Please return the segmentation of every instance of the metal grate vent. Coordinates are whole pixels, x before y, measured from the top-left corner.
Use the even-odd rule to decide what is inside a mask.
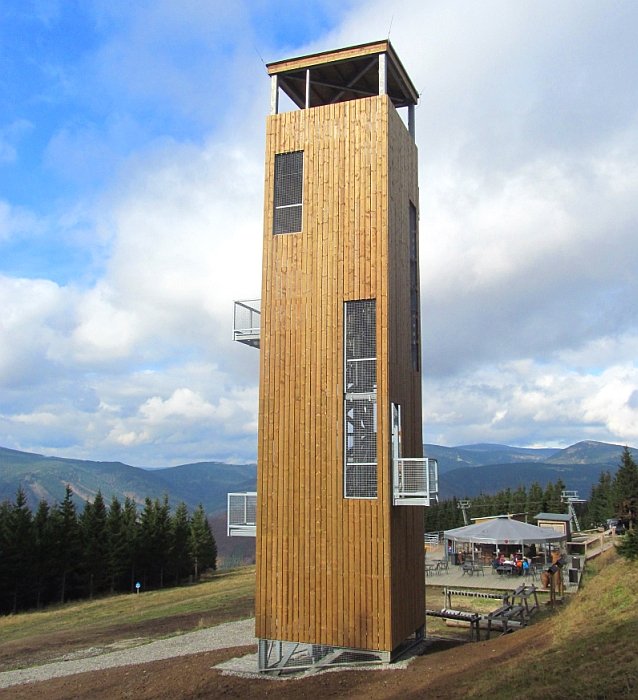
[[[227,532],[228,536],[255,536],[256,528],[256,492],[245,492],[241,493],[228,493],[227,500]]]
[[[377,438],[376,371],[376,300],[358,300],[345,303],[345,391],[344,404],[345,436],[345,461],[344,490],[346,498],[375,498],[377,494]]]
[[[302,225],[303,166],[303,151],[275,154],[274,189],[274,207],[273,234],[279,234],[297,232],[301,231]]]

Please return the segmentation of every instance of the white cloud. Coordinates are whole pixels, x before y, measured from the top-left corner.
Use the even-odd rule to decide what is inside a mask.
[[[634,88],[638,73],[631,5],[602,6],[595,2],[471,4],[447,1],[403,2],[400,8],[378,2],[354,3],[339,27],[294,53],[373,40],[390,34],[394,45],[423,97],[416,116],[420,158],[425,440],[447,444],[482,441],[560,445],[587,438],[625,442],[636,440],[638,321],[638,242],[638,97]],[[258,32],[245,5],[160,2],[133,7],[120,2],[100,6],[104,45],[82,64],[87,102],[111,109],[114,116],[103,126],[71,120],[50,140],[48,166],[72,180],[91,176],[92,163],[111,179],[109,188],[44,225],[10,202],[0,203],[0,241],[26,232],[74,231],[100,259],[98,280],[64,286],[47,281],[0,278],[0,443],[59,454],[153,465],[212,458],[246,460],[255,458],[258,352],[230,342],[232,299],[259,297],[262,223],[264,122],[268,107],[268,85],[249,40]],[[163,137],[144,129],[145,120],[182,125]],[[273,59],[287,56],[271,36],[262,37]],[[245,41],[228,41],[245,28]]]
[[[27,210],[21,207],[17,207],[4,200],[0,200],[0,243],[7,241],[13,237],[27,233],[36,234],[42,230],[42,223],[33,215]]]
[[[140,409],[141,414],[148,423],[160,423],[169,417],[180,417],[192,419],[212,418],[215,413],[215,408],[195,392],[187,388],[179,388],[166,400],[156,396],[147,400]]]
[[[29,121],[25,119],[17,119],[4,126],[0,127],[0,166],[3,164],[13,163],[18,157],[18,147],[21,137],[33,128],[33,124]]]

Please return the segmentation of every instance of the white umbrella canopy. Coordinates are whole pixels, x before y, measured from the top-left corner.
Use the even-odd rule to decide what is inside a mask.
[[[523,545],[537,543],[557,542],[566,539],[566,535],[547,528],[542,528],[505,517],[498,517],[493,519],[462,527],[449,530],[444,532],[444,537],[451,540],[466,542],[488,544],[506,544]]]

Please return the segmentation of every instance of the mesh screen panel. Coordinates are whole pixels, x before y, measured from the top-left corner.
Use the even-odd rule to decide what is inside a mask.
[[[344,410],[345,432],[345,463],[344,488],[345,496],[349,498],[375,498],[377,494],[377,426],[376,403],[376,305],[375,300],[359,300],[345,303],[345,395]]]
[[[302,215],[303,171],[303,150],[290,153],[275,154],[274,211],[273,232],[276,234],[297,232],[301,231]]]
[[[228,522],[233,525],[254,525],[256,522],[256,494],[229,494],[228,505]]]
[[[274,213],[274,234],[280,234],[297,232],[301,231],[302,225],[302,208],[300,203],[299,205],[276,209]]]

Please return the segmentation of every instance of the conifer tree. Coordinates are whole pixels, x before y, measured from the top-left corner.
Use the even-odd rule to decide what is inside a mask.
[[[82,539],[82,557],[84,568],[85,581],[89,598],[93,598],[94,594],[105,590],[107,585],[108,542],[107,533],[107,512],[101,492],[98,490],[93,503],[86,503],[84,510],[79,519]]]
[[[620,555],[631,561],[635,561],[638,560],[638,528],[633,526],[622,539],[622,540],[617,546],[617,550]]]
[[[126,589],[126,583],[124,579],[129,567],[128,547],[127,536],[122,505],[117,497],[113,495],[106,518],[106,539],[107,545],[106,568],[106,575],[109,589],[111,593]]]
[[[192,571],[192,561],[189,547],[190,531],[189,515],[185,503],[181,502],[177,507],[171,521],[171,566],[172,572],[175,578],[175,585],[178,585],[181,579]]]
[[[9,570],[7,564],[7,553],[9,533],[9,528],[8,524],[11,505],[7,500],[0,502],[0,613],[9,612],[9,605],[10,597],[8,593],[8,588]]]
[[[152,500],[148,496],[145,500],[145,505],[140,518],[140,539],[139,558],[144,574],[145,586],[155,586],[164,587],[164,573],[168,564],[170,548],[170,507],[166,495],[162,503],[158,499]]]
[[[123,512],[123,526],[125,531],[126,549],[125,560],[129,578],[129,591],[135,590],[135,585],[140,569],[139,557],[141,536],[140,531],[141,527],[139,522],[136,503],[131,498],[127,496],[124,503]]]
[[[210,568],[216,570],[217,547],[204,511],[201,503],[195,511],[191,519],[190,530],[190,548],[192,559],[193,557],[195,579],[198,580],[202,573]]]
[[[54,552],[54,536],[49,505],[45,500],[41,500],[36,511],[33,521],[34,535],[34,575],[35,603],[38,610],[49,598],[49,590]]]
[[[605,521],[614,515],[614,502],[612,484],[612,478],[609,471],[605,471],[600,474],[598,483],[592,486],[591,493],[583,520],[590,527],[596,527],[605,523]]]
[[[547,510],[542,488],[538,482],[533,482],[527,492],[526,506],[525,509],[531,518],[540,512],[546,512]]]
[[[52,510],[53,544],[55,555],[53,561],[53,571],[58,583],[59,599],[63,604],[70,596],[75,595],[80,565],[81,548],[81,534],[71,488],[67,484],[63,501]]]
[[[33,561],[34,537],[32,515],[27,503],[26,495],[23,489],[19,487],[15,500],[9,511],[6,525],[5,542],[3,556],[7,570],[7,592],[10,597],[10,611],[14,613],[28,606],[33,590]]]
[[[615,477],[613,485],[614,501],[615,510],[618,517],[622,518],[631,529],[636,526],[638,518],[638,468],[627,446],[625,447],[621,457],[621,463]]]

